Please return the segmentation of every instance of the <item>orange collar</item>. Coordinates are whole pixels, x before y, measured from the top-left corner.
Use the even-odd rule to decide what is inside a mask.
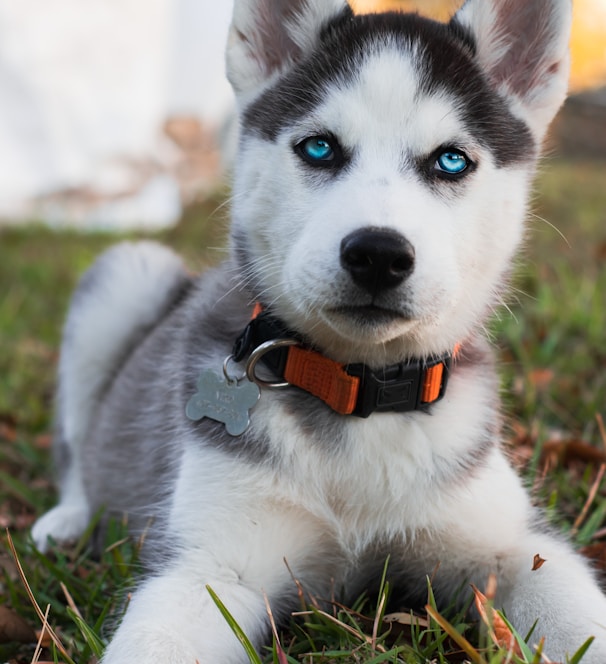
[[[267,348],[261,358],[266,366],[282,381],[310,393],[323,401],[339,414],[367,417],[374,412],[406,412],[416,410],[425,410],[444,396],[453,357],[459,350],[458,345],[453,353],[424,360],[413,360],[374,370],[363,364],[350,364],[344,365],[324,356],[309,346],[295,333],[287,329],[282,322],[265,312],[257,304],[252,319],[236,342],[233,352],[234,361],[239,362],[263,345]],[[289,340],[286,345],[278,341]]]

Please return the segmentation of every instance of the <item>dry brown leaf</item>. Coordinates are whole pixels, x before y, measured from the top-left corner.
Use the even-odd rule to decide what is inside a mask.
[[[385,623],[392,624],[396,624],[404,626],[416,626],[424,628],[428,628],[430,624],[426,618],[416,615],[411,612],[406,613],[404,612],[396,612],[384,615],[383,620]]]
[[[537,553],[534,557],[532,566],[531,571],[536,571],[541,568],[546,561],[546,559],[544,559],[538,554]]]
[[[580,461],[584,463],[606,463],[606,450],[593,446],[582,440],[572,439],[570,440],[557,440],[547,441],[542,447],[542,458],[555,458],[562,464],[567,465],[574,461]]]
[[[534,386],[539,389],[544,389],[550,385],[555,378],[555,374],[553,370],[544,368],[542,369],[536,369],[528,373],[528,378],[529,382]]]
[[[597,568],[603,573],[606,573],[606,542],[598,542],[586,546],[581,549],[581,553],[592,561]]]
[[[36,643],[37,637],[35,630],[27,621],[14,611],[4,606],[0,605],[0,643],[18,642],[21,643]]]
[[[53,438],[51,434],[39,434],[34,440],[34,444],[37,449],[47,450],[52,447],[52,442]]]
[[[602,242],[597,245],[595,255],[596,253],[596,258],[601,261],[602,260],[606,260],[606,242]]]
[[[17,436],[17,431],[16,427],[12,424],[6,421],[0,421],[0,439],[12,443],[16,442]]]
[[[472,585],[475,598],[475,606],[482,620],[488,628],[489,635],[495,644],[521,657],[523,654],[519,646],[513,633],[498,612],[494,609],[486,596],[476,587]]]
[[[386,640],[388,643],[392,643],[397,639],[402,639],[410,643],[412,630],[418,626],[422,629],[427,629],[430,625],[426,617],[422,616],[410,611],[402,612],[394,612],[384,615],[382,619],[383,625],[389,628]],[[373,618],[348,610],[360,625],[366,630],[372,630],[376,634],[378,629],[377,616]],[[345,608],[343,605],[336,603],[335,606]]]

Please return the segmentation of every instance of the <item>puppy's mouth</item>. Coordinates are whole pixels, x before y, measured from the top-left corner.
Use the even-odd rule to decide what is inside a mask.
[[[414,317],[409,310],[387,308],[378,306],[374,304],[369,304],[365,305],[350,305],[335,307],[330,309],[330,314],[342,319],[346,319],[350,324],[352,323],[361,327],[372,327],[374,328],[393,325],[395,323],[410,322]]]

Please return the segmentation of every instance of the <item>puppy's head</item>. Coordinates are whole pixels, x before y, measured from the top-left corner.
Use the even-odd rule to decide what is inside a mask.
[[[236,0],[227,53],[228,72],[240,106],[241,135],[235,175],[232,244],[245,282],[256,299],[338,361],[377,364],[447,351],[476,328],[496,301],[522,233],[529,182],[547,126],[564,99],[568,72],[567,42],[571,11],[570,0],[469,0],[447,26],[409,14],[393,13],[355,16],[344,0]]]

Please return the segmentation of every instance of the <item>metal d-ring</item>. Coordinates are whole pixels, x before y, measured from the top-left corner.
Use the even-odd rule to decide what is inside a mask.
[[[258,377],[255,373],[256,366],[260,359],[267,353],[278,348],[299,345],[295,339],[282,338],[265,342],[257,347],[250,355],[247,361],[245,368],[247,378],[261,387],[275,389],[288,387],[291,384],[287,382],[274,382],[266,381]]]
[[[245,378],[246,374],[245,373],[238,377],[230,374],[228,364],[235,359],[233,355],[229,355],[224,359],[222,367],[224,376],[228,384],[233,385],[238,383]]]

